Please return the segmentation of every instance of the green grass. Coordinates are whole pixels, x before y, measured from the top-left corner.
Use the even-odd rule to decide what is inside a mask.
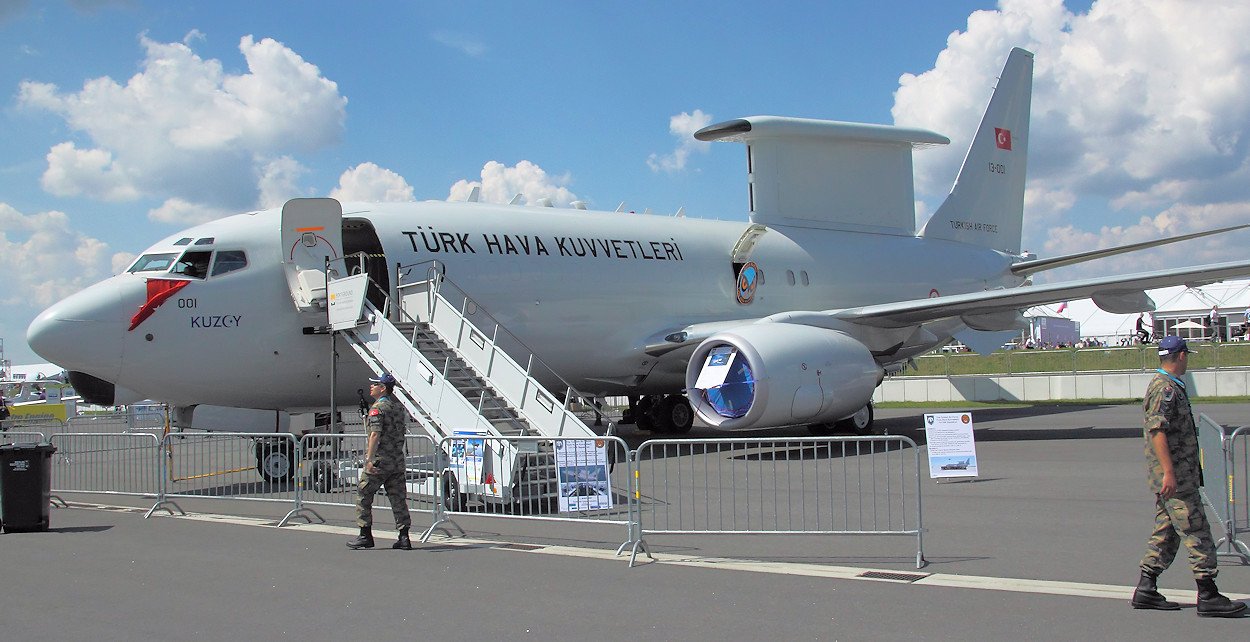
[[[1130,398],[1128,399],[1095,399],[1028,401],[997,401],[987,402],[965,401],[935,402],[885,402],[872,404],[876,408],[943,408],[1028,407],[1080,406],[1103,405],[1138,405],[1142,403],[1142,398]],[[1193,405],[1244,403],[1250,403],[1250,397],[1241,396],[1239,397],[1195,397],[1190,400]]]
[[[1158,354],[1153,346],[1140,347],[1115,347],[1103,348],[999,351],[985,357],[974,353],[948,353],[928,355],[916,359],[917,370],[905,369],[901,376],[941,376],[1081,372],[1135,371],[1140,372],[1150,371],[1158,367]],[[1203,370],[1215,368],[1250,367],[1250,342],[1190,345],[1197,353],[1190,356],[1189,370]]]

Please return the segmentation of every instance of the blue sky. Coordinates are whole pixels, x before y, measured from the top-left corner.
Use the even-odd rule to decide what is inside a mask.
[[[1059,0],[712,3],[654,2],[162,2],[139,0],[0,0],[0,339],[15,364],[38,360],[24,345],[25,326],[43,306],[121,269],[148,244],[196,222],[310,195],[369,200],[457,199],[481,183],[485,200],[507,201],[515,192],[611,210],[624,200],[630,210],[746,220],[745,152],[740,145],[694,143],[688,134],[704,124],[759,114],[918,126],[952,137],[949,148],[916,153],[917,217],[922,222],[948,191],[1005,57],[1013,45],[1036,52],[1036,67],[1024,246],[1042,257],[1250,221],[1250,139],[1250,9],[1242,1],[1114,0],[1063,3]],[[1100,265],[1118,271],[1241,258],[1248,236],[1242,233]]]

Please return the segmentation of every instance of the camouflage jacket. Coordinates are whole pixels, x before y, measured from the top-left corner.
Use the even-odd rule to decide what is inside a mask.
[[[373,403],[366,418],[366,433],[381,432],[376,453],[378,468],[390,469],[401,466],[404,460],[404,450],[406,423],[406,411],[398,402],[384,396]]]
[[[1160,493],[1164,476],[1162,466],[1151,443],[1152,435],[1160,432],[1166,435],[1177,486],[1176,495],[1196,494],[1201,484],[1201,469],[1197,429],[1186,389],[1164,374],[1158,373],[1149,385],[1144,400],[1145,425],[1144,432],[1150,490],[1155,493]]]

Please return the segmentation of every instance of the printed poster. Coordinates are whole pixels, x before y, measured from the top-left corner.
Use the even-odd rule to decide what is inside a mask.
[[[463,493],[467,485],[481,483],[485,477],[484,462],[484,432],[456,431],[452,434],[457,437],[450,442],[449,466],[459,482]],[[478,438],[459,438],[462,436],[473,436]]]
[[[574,439],[555,440],[556,462],[560,484],[559,512],[575,512],[608,509],[612,507],[612,494],[610,490],[606,449],[607,445],[604,440]]]
[[[926,439],[931,479],[962,477],[975,477],[979,475],[973,430],[973,422],[970,412],[924,414]]]

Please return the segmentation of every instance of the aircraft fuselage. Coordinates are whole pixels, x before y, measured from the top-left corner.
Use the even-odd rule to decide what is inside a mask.
[[[372,229],[390,267],[438,260],[452,280],[570,384],[588,394],[676,393],[683,388],[684,352],[653,356],[645,351],[649,341],[692,324],[760,318],[785,311],[834,309],[1019,285],[1009,272],[1010,255],[942,240],[794,227],[770,227],[758,239],[748,256],[762,275],[747,303],[739,303],[733,250],[750,223],[474,203],[345,204],[344,224]],[[203,403],[254,408],[306,409],[329,406],[330,337],[304,332],[326,324],[325,313],[297,311],[283,273],[279,209],[234,216],[193,227],[152,245],[143,256],[200,251],[244,251],[248,266],[223,274],[191,279],[155,270],[122,273],[49,307],[32,325],[28,337],[34,349],[57,364],[115,383],[120,390],[179,405]],[[341,345],[337,403],[353,404],[368,370]],[[131,330],[132,318],[149,299],[148,279],[190,280]],[[889,356],[895,362],[950,340],[938,333],[936,339]]]

